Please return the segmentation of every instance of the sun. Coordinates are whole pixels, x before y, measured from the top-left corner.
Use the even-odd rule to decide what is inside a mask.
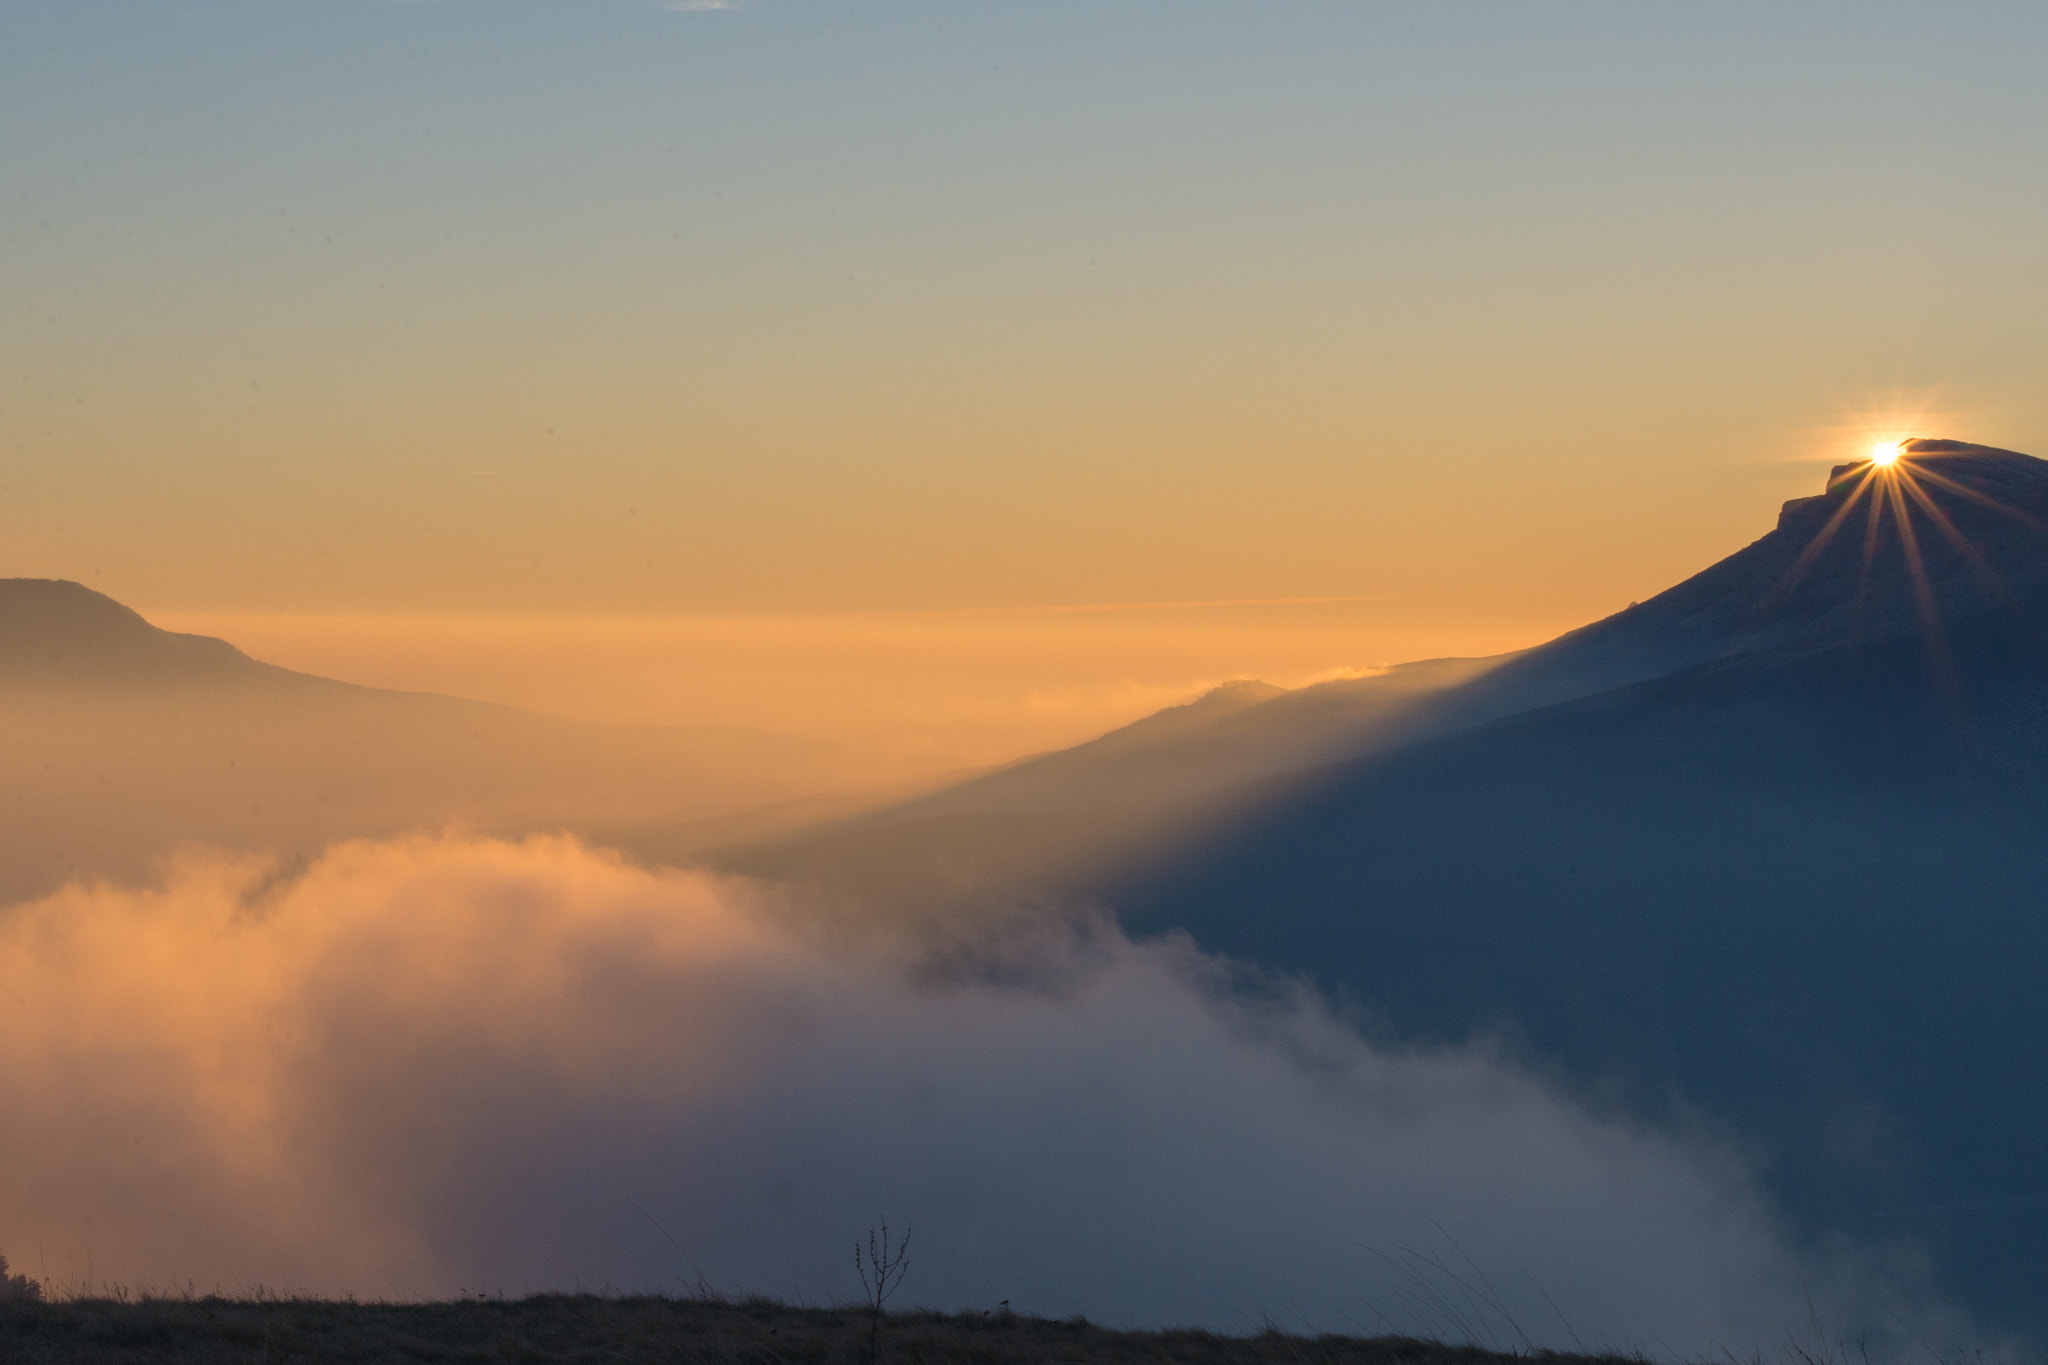
[[[1870,462],[1879,467],[1889,467],[1895,465],[1904,453],[1902,443],[1894,441],[1881,441],[1873,444],[1868,451]]]

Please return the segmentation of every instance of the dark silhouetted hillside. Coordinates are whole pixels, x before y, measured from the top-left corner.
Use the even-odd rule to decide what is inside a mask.
[[[524,1298],[393,1304],[219,1299],[120,1301],[89,1299],[0,1311],[0,1359],[102,1365],[253,1365],[279,1361],[413,1364],[458,1361],[688,1361],[703,1365],[855,1365],[871,1362],[869,1316],[854,1308],[797,1308],[766,1301],[543,1295]],[[881,1329],[882,1360],[909,1365],[1010,1365],[1054,1361],[1082,1365],[1501,1365],[1532,1357],[1403,1337],[1308,1336],[1273,1330],[1247,1337],[1192,1330],[1122,1331],[1076,1319],[1059,1321],[1009,1313],[908,1311],[887,1313]],[[1634,1365],[1639,1356],[1539,1353],[1533,1357],[1556,1365]]]

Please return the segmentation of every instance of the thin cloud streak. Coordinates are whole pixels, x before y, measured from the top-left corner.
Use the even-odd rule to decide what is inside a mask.
[[[1354,604],[1400,600],[1394,595],[1371,595],[1367,596],[1333,596],[1121,602],[1004,607],[999,606],[880,612],[849,612],[835,614],[855,618],[896,618],[996,617],[1085,614],[1146,611]]]

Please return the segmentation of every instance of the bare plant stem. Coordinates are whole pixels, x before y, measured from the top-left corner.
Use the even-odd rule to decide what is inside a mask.
[[[908,1226],[901,1241],[892,1250],[887,1222],[882,1219],[878,1230],[870,1228],[865,1258],[860,1244],[856,1242],[854,1253],[856,1270],[863,1287],[866,1305],[870,1313],[870,1331],[866,1355],[867,1365],[878,1365],[880,1349],[880,1330],[884,1305],[900,1285],[908,1267],[907,1255],[912,1231]]]

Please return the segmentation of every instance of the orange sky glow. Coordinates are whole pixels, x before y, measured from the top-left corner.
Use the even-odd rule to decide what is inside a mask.
[[[2012,287],[2037,272],[2040,189],[2002,171],[2018,120],[1966,101],[1909,109],[1888,96],[1957,34],[1785,18],[1768,40],[1667,15],[1624,32],[1588,13],[1550,18],[1325,6],[1281,24],[1219,7],[879,22],[813,7],[340,6],[155,10],[96,25],[83,5],[24,20],[0,116],[41,136],[9,155],[0,292],[0,575],[76,578],[175,628],[220,633],[265,659],[363,682],[460,692],[584,716],[853,732],[974,762],[1073,739],[1234,675],[1290,683],[1410,658],[1516,649],[1644,598],[1744,544],[1873,439],[1937,434],[2021,449],[2048,448],[2048,409],[2035,384],[2043,333]],[[1969,185],[1969,252],[1898,198]],[[1284,603],[1033,614],[1046,605]]]

